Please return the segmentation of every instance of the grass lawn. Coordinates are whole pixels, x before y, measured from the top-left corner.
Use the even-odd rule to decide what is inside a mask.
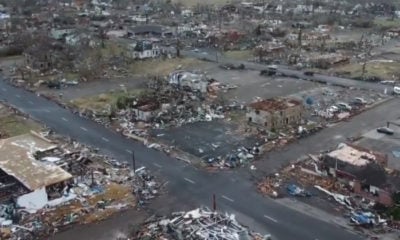
[[[160,59],[145,60],[141,61],[136,61],[130,65],[129,70],[127,70],[133,74],[150,75],[159,75],[163,76],[167,75],[173,71],[178,69],[178,67],[181,69],[198,69],[206,63],[203,61],[191,58],[174,58],[172,59],[168,59],[164,60]]]
[[[230,51],[224,52],[224,55],[228,58],[238,60],[247,60],[254,57],[253,52],[252,50],[236,50],[234,51]]]
[[[100,94],[100,95],[93,96],[80,98],[69,101],[72,105],[77,107],[80,109],[87,109],[99,112],[101,111],[108,110],[109,106],[113,106],[115,105],[118,98],[122,96],[134,96],[140,94],[142,91],[142,89],[137,89],[133,90],[129,90],[127,93],[123,91],[118,91]]]
[[[7,115],[5,115],[0,117],[0,133],[4,134],[7,137],[11,137],[19,135],[28,133],[32,130],[37,131],[41,129],[41,126],[37,123],[29,119],[24,119],[23,117],[11,114]]]
[[[393,77],[393,75],[398,75],[399,72],[400,74],[400,63],[394,62],[392,63],[367,63],[365,76],[367,77],[374,76],[379,77],[386,80],[394,78]],[[360,77],[362,74],[362,66],[363,65],[355,63],[357,64],[349,64],[335,69],[335,72],[348,72],[352,78],[356,77]]]
[[[392,21],[391,19],[377,18],[374,21],[375,26],[379,27],[380,28],[387,28],[385,29],[392,28],[396,28],[400,26],[400,19],[395,19]]]

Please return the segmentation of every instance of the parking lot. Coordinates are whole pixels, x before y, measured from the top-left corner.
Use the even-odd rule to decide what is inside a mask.
[[[378,133],[376,129],[372,129],[363,135],[361,139],[357,141],[357,144],[375,151],[378,151],[387,154],[389,160],[388,163],[388,168],[400,170],[400,127],[391,124],[390,127],[394,132],[394,134],[390,135],[382,133]],[[399,119],[393,122],[400,123]]]
[[[224,70],[216,68],[208,72],[208,76],[215,79],[220,82],[237,86],[237,88],[229,91],[226,95],[226,99],[235,100],[239,102],[251,102],[255,97],[264,98],[269,98],[286,96],[307,90],[318,88],[324,85],[298,79],[276,76],[260,76],[259,71],[245,70]]]

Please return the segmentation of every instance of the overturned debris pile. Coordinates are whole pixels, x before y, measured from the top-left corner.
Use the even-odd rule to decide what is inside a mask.
[[[235,219],[234,215],[219,213],[204,207],[187,212],[183,212],[173,213],[171,217],[153,218],[147,221],[141,230],[136,235],[133,239],[167,239],[190,240],[225,239],[223,240],[237,240],[241,239],[246,240],[255,240],[270,239],[269,235],[262,236],[259,234],[249,231],[249,229],[239,224]]]

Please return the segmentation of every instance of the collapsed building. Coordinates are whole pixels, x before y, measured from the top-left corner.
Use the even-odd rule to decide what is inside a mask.
[[[270,130],[276,130],[289,127],[290,126],[296,126],[301,123],[304,112],[304,108],[301,102],[297,100],[291,99],[267,99],[259,101],[249,104],[247,112],[246,117],[249,123],[254,123],[262,126]]]
[[[40,209],[47,205],[51,204],[52,190],[59,188],[63,189],[72,178],[72,175],[60,167],[53,164],[51,159],[44,159],[44,161],[39,161],[35,159],[35,154],[51,150],[58,147],[49,140],[35,134],[31,133],[0,140],[0,172],[1,176],[0,180],[1,196],[0,200],[4,201],[8,201],[15,198],[18,206],[30,210],[35,210]]]
[[[139,231],[133,239],[153,239],[204,240],[208,239],[243,240],[270,240],[271,238],[270,234],[262,236],[261,234],[251,231],[237,222],[234,215],[230,214],[223,214],[216,211],[213,211],[205,207],[186,212],[181,212],[173,213],[170,218],[165,217],[149,219]]]
[[[330,152],[324,156],[323,161],[328,173],[338,179],[352,188],[355,193],[390,207],[393,203],[391,196],[393,191],[397,189],[392,184],[388,183],[388,179],[385,167],[387,167],[388,158],[387,155],[377,152],[371,151],[362,147],[348,144],[341,143],[337,149]]]
[[[188,88],[192,90],[201,92],[202,93],[206,93],[209,82],[206,77],[205,74],[197,73],[181,70],[173,72],[169,75],[169,84],[175,85],[179,88]]]
[[[136,202],[142,205],[157,195],[159,186],[154,177],[150,175],[144,167],[132,171],[126,162],[121,162],[98,153],[98,151],[87,147],[71,140],[66,142],[64,138],[50,133],[32,133],[0,140],[0,239],[23,240],[47,239],[48,235],[73,224],[84,224],[104,219],[121,210],[136,206]]]
[[[25,64],[32,69],[36,69],[42,72],[50,70],[55,66],[56,57],[54,52],[52,48],[51,47],[46,45],[41,45],[43,46],[33,46],[26,50],[24,54],[25,58]]]

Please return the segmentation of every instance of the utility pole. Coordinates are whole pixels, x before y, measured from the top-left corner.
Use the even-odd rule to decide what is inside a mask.
[[[216,206],[217,208],[216,203],[216,196],[217,195],[213,194],[213,211],[216,211]]]
[[[215,44],[215,54],[216,62],[218,63],[219,62],[218,55],[218,44]]]
[[[91,183],[92,187],[95,186],[94,177],[94,171],[92,167],[91,172]]]
[[[134,151],[132,151],[132,165],[134,173],[136,172],[136,163]]]

